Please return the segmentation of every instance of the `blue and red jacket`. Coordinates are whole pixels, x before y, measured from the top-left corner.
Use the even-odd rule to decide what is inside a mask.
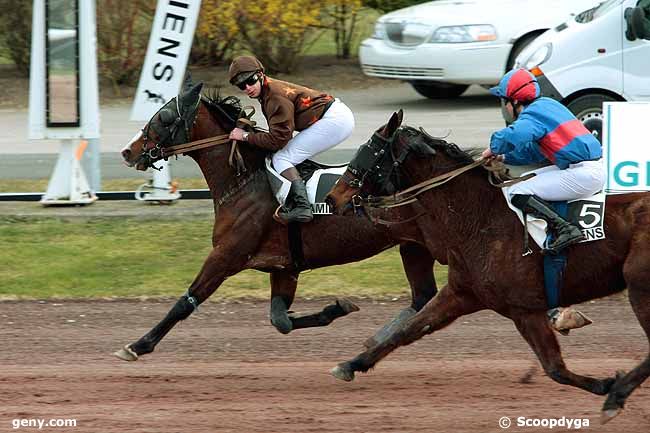
[[[506,164],[517,165],[539,164],[548,160],[561,169],[565,169],[571,164],[589,160],[595,160],[602,157],[602,150],[599,142],[569,110],[562,104],[550,98],[542,97],[535,100],[524,108],[514,123],[507,127],[493,133],[490,142],[490,148],[494,154],[504,154]]]

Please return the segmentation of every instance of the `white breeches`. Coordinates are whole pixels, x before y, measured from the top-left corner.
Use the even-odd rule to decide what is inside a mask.
[[[272,158],[273,166],[277,172],[281,173],[287,169],[292,167],[315,155],[331,148],[342,142],[350,136],[354,128],[355,122],[353,114],[345,104],[336,98],[322,118],[306,129],[300,132],[289,141],[285,147],[275,153]]]
[[[572,164],[566,169],[561,169],[554,165],[542,168],[534,171],[537,175],[531,179],[514,185],[510,187],[508,193],[512,196],[516,194],[534,195],[544,200],[551,201],[568,201],[590,196],[604,188],[606,174],[603,160],[597,161],[585,161],[576,164]]]

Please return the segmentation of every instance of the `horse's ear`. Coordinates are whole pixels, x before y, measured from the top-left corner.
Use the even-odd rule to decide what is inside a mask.
[[[397,114],[399,123],[398,125],[399,127],[402,123],[403,119],[403,110],[401,109],[395,114]]]
[[[180,100],[181,104],[185,107],[190,107],[195,105],[197,101],[200,96],[203,85],[203,83],[201,82],[181,93]]]
[[[392,115],[382,132],[385,137],[391,137],[401,124],[402,120],[402,109],[399,113],[395,112]]]
[[[181,93],[185,93],[190,91],[194,85],[192,81],[191,74],[188,70],[185,75],[183,83],[181,90]]]

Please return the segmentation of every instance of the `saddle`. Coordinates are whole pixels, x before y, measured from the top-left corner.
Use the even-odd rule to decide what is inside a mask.
[[[604,218],[606,194],[601,191],[591,196],[569,201],[549,202],[552,208],[561,216],[580,228],[586,239],[580,243],[603,239],[605,235],[603,224]],[[509,207],[518,217],[527,229],[528,233],[539,247],[543,249],[548,239],[545,221],[528,215],[525,224],[522,212],[510,202],[510,188],[507,184],[527,179],[533,176],[538,172],[543,171],[546,167],[537,168],[532,170],[525,166],[510,166],[500,162],[493,161],[490,165],[484,167],[490,172],[490,180],[492,184],[501,188]]]
[[[324,202],[325,197],[347,168],[347,164],[337,165],[328,165],[309,160],[307,160],[296,167],[306,184],[308,198],[312,206],[313,213],[319,215],[326,215],[333,214],[328,204]],[[271,188],[279,204],[283,205],[290,190],[291,182],[280,175],[272,166],[271,158],[269,156],[266,161],[267,174]]]

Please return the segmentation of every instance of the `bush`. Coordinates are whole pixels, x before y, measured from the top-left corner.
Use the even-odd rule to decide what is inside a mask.
[[[0,9],[2,12],[0,15],[0,43],[6,47],[6,51],[20,73],[29,76],[30,59],[31,39],[32,0],[0,0]]]
[[[313,27],[319,26],[323,3],[309,0],[295,0],[291,1],[277,0],[258,0],[244,3],[236,1],[238,8],[233,8],[234,17],[241,36],[241,41],[244,47],[254,53],[265,66],[270,73],[282,72],[287,73],[292,71],[298,62],[300,54],[309,43],[311,38],[315,37]]]
[[[143,65],[155,10],[156,0],[133,0],[126,2],[119,0],[97,0],[97,30],[98,52],[98,64],[100,76],[111,81],[117,91],[118,85],[127,84],[133,84],[137,79]]]
[[[234,17],[239,3],[226,0],[203,0],[199,16],[195,37],[190,56],[190,64],[214,65],[222,63],[225,59],[229,58],[236,44],[239,31],[239,27]]]

